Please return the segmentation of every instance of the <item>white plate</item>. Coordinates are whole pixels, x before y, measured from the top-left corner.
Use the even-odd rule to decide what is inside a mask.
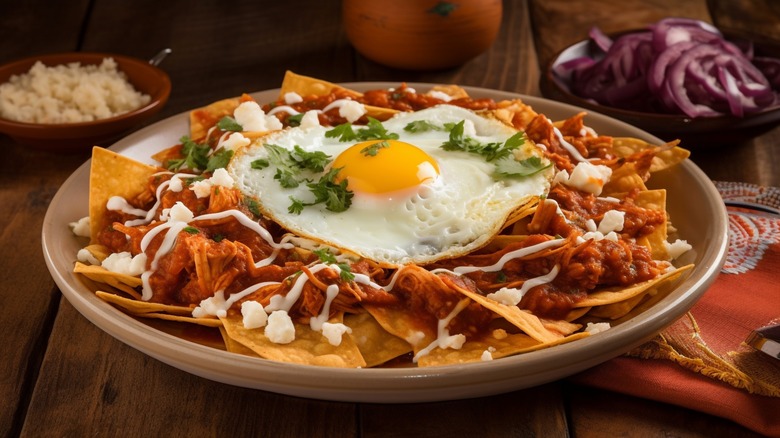
[[[68,224],[88,215],[89,161],[81,166],[62,186],[52,201],[45,217],[42,232],[43,253],[52,276],[64,295],[78,311],[101,329],[123,342],[167,364],[205,378],[234,385],[305,397],[342,401],[391,403],[434,401],[491,395],[542,384],[571,375],[617,356],[646,341],[680,317],[697,301],[716,277],[724,261],[727,248],[727,225],[726,212],[717,191],[705,174],[689,160],[673,169],[655,174],[649,185],[668,189],[668,209],[679,232],[693,247],[684,261],[697,263],[693,273],[669,295],[646,312],[607,331],[584,339],[543,350],[487,362],[426,368],[360,369],[338,369],[281,363],[234,354],[158,330],[123,313],[96,297],[72,271],[77,251],[86,243],[71,234]],[[177,143],[179,138],[188,132],[188,114],[182,113],[143,129],[116,143],[110,149],[148,163],[153,152]],[[499,99],[521,98],[536,110],[556,121],[583,111],[575,107],[544,99],[485,89],[466,87],[471,96]],[[588,114],[586,123],[604,135],[639,137],[651,142],[661,142],[649,134],[618,121],[596,114]],[[345,86],[360,90],[397,86],[389,83],[352,83]],[[259,102],[276,100],[278,89],[253,94]],[[409,84],[419,90],[426,90],[431,84]]]

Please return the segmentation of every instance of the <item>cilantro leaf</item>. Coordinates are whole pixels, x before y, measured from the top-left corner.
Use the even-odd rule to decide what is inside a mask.
[[[212,172],[217,169],[227,167],[227,166],[234,154],[233,150],[221,148],[209,158],[205,171]]]
[[[389,142],[385,140],[379,142],[371,144],[372,145],[367,146],[359,151],[365,156],[375,156],[378,154],[379,150],[385,148],[389,148],[390,146]]]
[[[266,168],[270,166],[270,164],[269,160],[265,159],[258,159],[256,160],[255,160],[250,163],[250,167],[253,169],[262,169]]]
[[[280,185],[285,188],[292,188],[297,187],[304,179],[300,175],[303,170],[309,170],[316,173],[322,172],[327,165],[332,161],[330,156],[321,151],[317,151],[307,152],[296,144],[293,151],[277,145],[269,144],[264,145],[268,153],[268,158],[255,160],[251,164],[252,168],[257,169],[262,169],[271,165],[276,166],[276,172],[274,178],[279,181]]]
[[[450,131],[449,139],[440,146],[445,150],[450,151],[463,151],[483,156],[488,162],[505,158],[509,156],[511,152],[524,144],[524,134],[521,132],[517,132],[503,143],[499,142],[481,143],[475,139],[464,135],[464,130],[465,120],[453,125]]]
[[[307,152],[298,145],[294,145],[294,152],[290,154],[291,158],[302,168],[310,170],[314,172],[322,172],[326,166],[330,163],[332,157],[321,151],[317,151]]]
[[[496,162],[496,172],[504,176],[515,177],[526,177],[534,175],[548,168],[553,164],[550,163],[544,164],[539,156],[533,156],[519,161],[508,157],[501,159]]]
[[[292,214],[296,214],[298,215],[302,212],[306,205],[306,204],[290,195],[291,204],[288,208],[288,213]]]
[[[354,280],[355,276],[351,271],[351,266],[346,263],[339,263],[334,254],[333,255],[327,247],[322,249],[312,251],[319,257],[321,262],[332,265],[335,265],[339,268],[341,280],[348,282]]]
[[[255,217],[259,217],[263,216],[259,208],[259,204],[255,199],[248,197],[244,197],[242,202]]]
[[[321,262],[329,264],[334,264],[338,262],[334,254],[330,252],[330,249],[326,248],[314,250],[312,251],[317,255]]]
[[[200,232],[197,228],[190,226],[186,226],[188,227],[183,228],[183,232],[184,231],[190,234],[197,234]]]
[[[403,129],[408,132],[414,133],[434,131],[441,131],[445,129],[426,120],[417,120],[407,124]]]
[[[368,117],[368,123],[364,128],[354,131],[351,123],[345,123],[337,126],[325,133],[326,138],[337,138],[342,142],[375,140],[396,139],[400,138],[398,134],[387,131],[380,121],[372,117]]]
[[[278,168],[273,178],[279,181],[280,186],[284,188],[294,188],[298,187],[300,183],[296,177],[294,173],[289,170]]]
[[[233,117],[227,116],[222,117],[217,123],[218,128],[224,131],[230,131],[239,132],[243,131],[242,125],[237,122]]]
[[[336,126],[332,129],[325,132],[325,138],[338,138],[340,142],[354,141],[357,137],[352,128],[352,123],[345,123]]]
[[[339,267],[340,271],[339,275],[340,275],[341,280],[348,282],[354,280],[355,276],[351,271],[351,268],[349,264],[345,263],[338,263],[337,266]]]
[[[207,167],[208,161],[208,154],[211,148],[206,144],[200,144],[192,140],[187,136],[184,136],[179,139],[182,145],[181,152],[184,158],[173,160],[169,160],[167,168],[174,171],[183,168],[194,170],[201,170]]]
[[[295,127],[300,126],[303,117],[305,113],[297,113],[299,114],[292,115],[287,118],[287,122],[288,126]]]
[[[351,191],[347,190],[347,180],[345,179],[337,183],[333,180],[342,168],[333,168],[322,176],[318,182],[306,184],[315,197],[315,203],[325,203],[327,210],[334,212],[342,212],[348,209],[351,204],[351,200],[354,195]]]

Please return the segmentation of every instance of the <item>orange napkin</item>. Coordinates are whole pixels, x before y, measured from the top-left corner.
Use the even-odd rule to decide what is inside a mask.
[[[780,361],[755,350],[744,342],[753,329],[780,323],[780,216],[762,213],[746,208],[729,207],[730,248],[723,270],[713,285],[687,314],[650,341],[624,355],[572,377],[576,382],[677,405],[727,418],[761,434],[780,437]],[[780,189],[739,183],[715,182],[725,201],[749,202],[780,208]]]

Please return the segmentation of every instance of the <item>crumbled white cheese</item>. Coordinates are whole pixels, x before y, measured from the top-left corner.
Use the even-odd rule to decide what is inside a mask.
[[[251,101],[247,101],[240,104],[234,111],[234,117],[237,123],[241,125],[244,131],[254,131],[259,132],[275,130],[279,130],[283,127],[280,121],[275,117],[266,115],[257,102]]]
[[[481,359],[483,361],[492,361],[493,359],[492,353],[496,351],[495,347],[490,347],[482,352]]]
[[[672,243],[666,242],[665,243],[666,248],[672,260],[676,259],[684,253],[692,249],[692,245],[688,244],[686,240],[679,240],[679,239]]]
[[[224,141],[220,142],[220,146],[228,150],[232,150],[234,151],[242,147],[249,145],[251,141],[240,133],[238,132],[234,132],[229,135]]]
[[[193,317],[198,318],[209,316],[225,317],[227,314],[227,309],[229,306],[225,300],[223,291],[219,290],[211,297],[205,299],[200,302],[199,306],[192,310]]]
[[[177,201],[171,208],[169,212],[169,221],[182,222],[189,223],[194,219],[194,215],[181,201]]]
[[[589,231],[580,236],[577,237],[577,244],[581,244],[588,240],[596,240],[594,241],[609,240],[615,242],[619,240],[618,234],[611,230],[608,234],[604,234],[598,231]]]
[[[310,110],[305,113],[301,119],[300,124],[300,128],[305,129],[321,126],[319,121],[318,112],[317,110]]]
[[[591,323],[589,322],[584,330],[592,335],[611,329],[611,325],[607,322]]]
[[[87,248],[83,248],[78,251],[77,255],[77,259],[79,262],[86,263],[93,265],[100,265],[100,262]]]
[[[210,180],[206,179],[207,180],[202,180],[194,182],[190,185],[190,189],[195,193],[197,198],[204,198],[210,196],[212,184]]]
[[[174,175],[170,180],[169,182],[168,189],[173,192],[181,192],[183,189],[183,182],[179,175]]]
[[[234,183],[234,179],[230,175],[225,168],[220,168],[215,170],[212,176],[208,179],[197,181],[191,184],[190,187],[195,193],[198,198],[204,198],[210,196],[212,187],[214,186],[233,187]]]
[[[241,311],[243,318],[242,322],[245,328],[252,329],[263,327],[267,324],[268,316],[263,307],[262,304],[256,301],[249,300],[242,303],[241,307]]]
[[[345,333],[352,333],[352,329],[345,325],[341,323],[330,323],[326,322],[322,324],[322,334],[327,338],[329,343],[334,346],[338,346],[341,344],[343,335]]]
[[[603,234],[609,233],[613,231],[622,231],[624,224],[625,212],[616,210],[608,210],[604,215],[599,225],[597,230]]]
[[[302,96],[294,92],[288,92],[284,94],[284,99],[285,103],[289,105],[302,102],[303,100]]]
[[[364,105],[355,101],[349,100],[344,102],[343,102],[339,109],[339,115],[345,118],[350,123],[354,122],[364,115],[367,111]]]
[[[90,237],[90,223],[89,216],[87,216],[77,220],[79,221],[69,223],[69,227],[70,227],[74,235],[82,237]]]
[[[458,349],[462,348],[463,344],[465,343],[466,339],[465,335],[461,334],[454,334],[456,335],[442,336],[438,337],[438,344],[439,348],[444,349],[450,348],[454,349]]]
[[[413,345],[417,345],[426,338],[424,332],[420,331],[417,331],[412,333],[405,339],[409,344]]]
[[[213,185],[221,186],[231,188],[234,184],[234,180],[227,171],[226,169],[222,168],[217,168],[213,173],[212,177],[209,179]]]
[[[145,253],[140,253],[133,257],[130,252],[111,253],[101,264],[102,267],[112,272],[133,276],[138,276],[144,273],[146,267],[147,257]]]
[[[285,310],[275,310],[268,317],[267,324],[265,328],[265,335],[271,342],[279,344],[286,344],[292,342],[295,338],[295,329],[293,321]]]
[[[610,179],[612,172],[611,168],[603,165],[594,165],[586,161],[582,161],[577,164],[565,184],[569,186],[588,193],[599,195],[605,185]]]

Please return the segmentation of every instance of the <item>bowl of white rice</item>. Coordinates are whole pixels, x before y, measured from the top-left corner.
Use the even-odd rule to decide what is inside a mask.
[[[75,52],[35,56],[0,66],[0,130],[19,144],[56,151],[75,151],[89,149],[93,146],[106,146],[147,122],[164,107],[171,92],[170,78],[164,71],[144,60],[113,54]]]

